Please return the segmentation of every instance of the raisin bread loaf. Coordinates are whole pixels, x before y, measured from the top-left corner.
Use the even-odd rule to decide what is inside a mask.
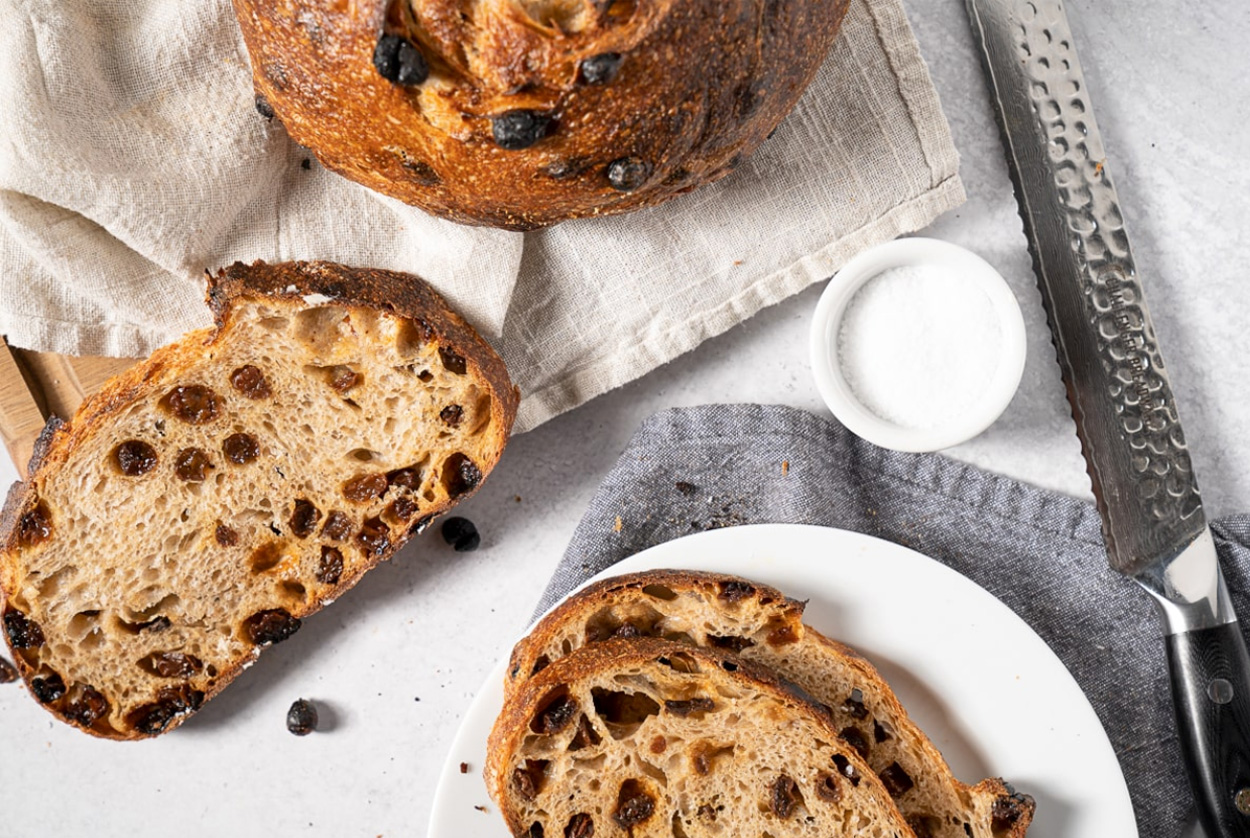
[[[573,218],[614,214],[659,204],[727,175],[766,139],[797,101],[832,46],[848,0],[487,0],[362,0],[346,3],[233,1],[250,58],[259,111],[280,120],[293,140],[311,149],[327,168],[378,191],[456,221],[525,231]]]
[[[931,741],[918,729],[874,667],[860,655],[802,623],[803,603],[788,598],[776,589],[737,577],[700,572],[659,570],[606,579],[577,593],[543,619],[513,650],[505,686],[507,696],[515,694],[530,677],[571,651],[612,638],[659,637],[678,642],[730,651],[767,667],[829,707],[840,736],[853,747],[895,795],[897,805],[920,838],[1017,838],[1024,835],[1033,815],[1034,801],[994,778],[969,787],[956,779]]]
[[[915,838],[893,803],[885,785],[863,762],[853,747],[841,739],[825,708],[769,672],[729,653],[650,638],[608,640],[578,649],[525,681],[504,709],[491,734],[485,770],[487,785],[516,837],[613,835],[698,838],[709,836],[861,836],[865,838]]]
[[[3,629],[20,671],[37,699],[58,717],[100,737],[130,740],[167,731],[229,683],[265,647],[290,637],[307,616],[327,604],[482,482],[503,452],[519,399],[498,356],[436,293],[414,276],[319,263],[230,266],[208,282],[216,328],[190,333],[117,378],[82,405],[68,425],[52,421],[40,441],[27,480],[12,487],[0,521],[0,588],[4,593]]]

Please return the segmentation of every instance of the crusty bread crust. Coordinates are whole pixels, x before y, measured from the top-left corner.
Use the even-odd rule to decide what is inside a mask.
[[[6,620],[14,610],[26,616],[39,606],[22,587],[29,574],[28,562],[50,546],[67,514],[52,509],[52,537],[36,544],[22,534],[22,521],[47,501],[74,505],[68,498],[47,498],[47,484],[75,467],[77,460],[131,410],[140,410],[182,377],[217,366],[234,367],[227,341],[235,328],[253,324],[240,320],[261,309],[295,317],[321,308],[364,318],[388,317],[418,337],[424,353],[448,350],[464,370],[457,376],[489,396],[489,416],[473,417],[481,432],[471,440],[476,479],[452,492],[441,486],[426,489],[427,496],[413,496],[405,515],[396,517],[394,504],[382,511],[374,511],[391,492],[356,508],[356,517],[385,516],[386,543],[373,550],[351,551],[338,574],[301,592],[301,598],[279,604],[295,621],[314,613],[352,587],[367,570],[386,560],[434,518],[474,492],[496,464],[507,440],[520,397],[499,357],[430,287],[413,275],[356,269],[320,262],[271,265],[259,262],[250,266],[236,263],[209,280],[208,300],[216,321],[216,328],[192,332],[117,377],[82,404],[70,422],[50,421],[36,446],[27,480],[12,486],[0,517],[0,584]],[[130,698],[125,706],[106,694],[109,710],[105,716],[71,712],[67,697],[41,701],[52,713],[99,737],[134,740],[169,730],[231,682],[264,647],[282,637],[253,644],[250,651],[193,678],[169,683],[184,692],[177,713],[140,728],[124,721],[125,711],[140,698]],[[7,622],[4,633],[18,668],[29,688],[37,675],[49,675],[39,647],[20,649]],[[328,539],[323,536],[290,543],[292,550],[311,550]],[[191,558],[213,560],[215,549],[196,542]],[[100,549],[123,549],[129,535],[114,531],[117,542]],[[73,672],[57,672],[71,692],[77,688]],[[47,643],[67,644],[66,638],[47,638]],[[161,452],[163,466],[168,467],[168,452]],[[289,416],[275,418],[284,423],[297,421]],[[465,405],[464,416],[471,416],[472,406]],[[319,509],[314,523],[328,511]],[[237,392],[228,397],[246,402]],[[177,481],[165,474],[170,487]],[[154,473],[143,479],[162,479]]]
[[[573,218],[616,214],[656,205],[727,175],[761,144],[796,103],[833,44],[849,0],[613,0],[495,0],[471,3],[458,0],[367,0],[348,4],[233,1],[251,61],[255,88],[295,141],[311,149],[325,167],[385,194],[459,222],[526,231]],[[410,86],[386,80],[374,66],[374,50],[384,33],[403,37],[426,57],[430,77]],[[528,147],[504,148],[494,139],[494,116],[528,110],[546,121]],[[583,62],[598,57],[616,69],[589,75]],[[614,161],[631,161],[625,180],[611,175]]]
[[[665,637],[705,647],[712,643],[749,644],[736,651],[742,658],[768,668],[810,693],[816,701],[831,708],[840,730],[849,727],[872,732],[876,721],[884,722],[892,735],[886,742],[865,741],[871,767],[878,772],[897,759],[917,783],[917,789],[896,802],[914,824],[925,823],[933,838],[1023,838],[1034,813],[1034,801],[994,778],[969,787],[954,777],[938,749],[916,726],[874,666],[859,653],[802,623],[804,604],[769,586],[731,575],[681,570],[653,570],[607,578],[582,589],[547,615],[514,647],[505,679],[505,696],[508,703],[534,674],[542,672],[570,650],[597,644],[607,637]],[[862,703],[845,704],[852,687],[862,691]],[[938,809],[961,816],[960,823],[951,823]]]

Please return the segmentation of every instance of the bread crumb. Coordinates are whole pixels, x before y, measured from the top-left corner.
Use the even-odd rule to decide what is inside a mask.
[[[618,533],[622,531],[623,523],[621,517],[617,516],[615,519],[613,530]]]
[[[734,266],[739,266],[743,264],[743,260],[734,260],[733,263]]]
[[[514,499],[516,503],[520,503],[522,502],[522,498],[520,495],[516,495],[515,494]]]
[[[781,467],[782,475],[785,476],[788,474],[790,464],[788,460],[783,460]]]
[[[474,808],[479,811],[484,813],[488,812],[487,806],[479,805],[475,805]]]
[[[467,762],[461,762],[459,765],[459,770],[461,774],[467,774],[469,770],[469,766]]]

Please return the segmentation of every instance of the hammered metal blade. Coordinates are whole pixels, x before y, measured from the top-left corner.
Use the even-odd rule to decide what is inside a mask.
[[[1019,206],[1103,526],[1110,563],[1117,571],[1134,576],[1158,575],[1162,565],[1205,532],[1205,516],[1170,386],[1124,227],[1119,201],[1106,165],[1104,151],[1063,4],[1052,0],[968,0],[968,7],[994,97]]]

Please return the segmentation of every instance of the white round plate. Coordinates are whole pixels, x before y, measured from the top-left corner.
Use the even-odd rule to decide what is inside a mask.
[[[660,568],[698,569],[739,575],[774,586],[793,598],[808,600],[804,621],[828,636],[851,645],[875,664],[919,726],[932,738],[957,776],[968,783],[999,775],[1038,801],[1030,838],[1133,838],[1138,834],[1128,791],[1107,736],[1082,691],[1050,648],[1011,610],[967,578],[912,550],[855,532],[801,525],[755,525],[708,531],[658,545],[620,562],[593,580],[624,573]],[[506,653],[470,706],[448,756],[435,797],[428,838],[511,838],[487,792],[481,775],[488,734],[502,705]]]

